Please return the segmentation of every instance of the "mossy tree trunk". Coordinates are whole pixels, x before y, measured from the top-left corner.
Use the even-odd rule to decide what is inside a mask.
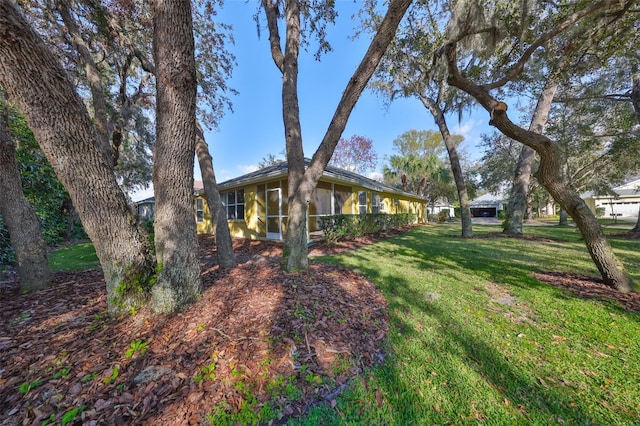
[[[153,179],[156,202],[155,219],[155,246],[159,272],[152,290],[152,307],[155,312],[165,313],[176,312],[196,300],[202,288],[194,210],[193,182],[194,157],[196,138],[196,90],[197,86],[191,8],[190,0],[169,1],[165,0],[152,0],[151,5],[153,19],[154,51],[156,74],[156,145],[154,150]]]
[[[56,57],[31,27],[15,4],[8,0],[0,0],[0,84],[4,86],[11,99],[19,106],[45,155],[68,192],[87,233],[94,245],[102,267],[106,282],[109,312],[118,315],[139,308],[148,300],[148,285],[155,272],[155,265],[146,235],[141,231],[129,209],[126,198],[117,183],[112,163],[100,148],[95,128],[86,108]]]

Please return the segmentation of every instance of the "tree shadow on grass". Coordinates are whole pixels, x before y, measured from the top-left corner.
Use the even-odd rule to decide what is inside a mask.
[[[332,262],[354,265],[382,288],[389,302],[391,317],[391,338],[396,354],[369,379],[369,387],[374,380],[380,387],[390,407],[385,407],[384,402],[377,407],[368,407],[380,415],[380,410],[386,411],[386,417],[376,418],[372,413],[370,420],[375,422],[381,418],[392,419],[397,425],[415,421],[417,412],[436,422],[473,422],[485,418],[489,421],[522,423],[537,422],[547,423],[566,422],[573,424],[587,424],[594,421],[593,413],[573,397],[573,392],[567,387],[548,385],[543,377],[537,377],[536,372],[524,369],[507,358],[498,348],[475,333],[471,325],[461,322],[443,308],[433,294],[420,294],[405,277],[409,270],[436,270],[438,275],[456,276],[451,265],[475,270],[486,279],[499,278],[508,285],[526,288],[547,287],[529,275],[529,270],[521,264],[513,264],[507,257],[484,263],[468,257],[474,252],[477,258],[485,247],[466,247],[456,242],[439,242],[436,250],[413,233],[402,237],[350,253],[348,262],[332,259]],[[447,401],[437,404],[432,398],[428,408],[422,398],[405,396],[419,391],[419,387],[405,376],[407,357],[400,353],[411,341],[429,341],[427,331],[416,329],[416,312],[438,325],[428,333],[440,333],[444,341],[453,342],[452,352],[448,354],[477,374],[481,381],[493,389],[498,404],[488,408],[497,412],[481,412],[482,402],[474,401],[474,396],[464,381],[447,380],[448,394],[466,395],[467,401],[446,407]],[[371,250],[375,250],[376,256],[389,259],[400,258],[399,262],[382,272],[378,265],[371,265]],[[358,404],[358,394],[354,395],[347,403]],[[523,255],[513,249],[521,260]],[[565,297],[560,292],[557,297]],[[405,395],[398,398],[393,395]]]

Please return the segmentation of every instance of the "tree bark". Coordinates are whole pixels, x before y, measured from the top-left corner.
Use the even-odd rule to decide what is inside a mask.
[[[514,235],[522,235],[524,218],[527,211],[528,191],[530,182],[532,165],[535,158],[536,151],[525,145],[523,145],[514,174],[514,178],[508,201],[504,228],[502,233]]]
[[[220,195],[217,186],[215,174],[210,153],[201,126],[197,122],[196,150],[203,181],[205,195],[212,219],[217,250],[218,263],[221,268],[226,269],[232,268],[236,263],[233,248],[233,243],[228,225],[226,209],[222,203]]]
[[[195,300],[200,293],[202,288],[198,255],[198,247],[193,202],[193,173],[196,136],[196,94],[197,84],[195,66],[191,7],[190,0],[153,0],[151,6],[153,19],[154,51],[156,71],[156,144],[154,152],[153,181],[156,201],[155,222],[155,238],[156,256],[159,270],[156,283],[152,289],[152,309],[156,312],[168,313],[180,310]]]
[[[493,114],[493,123],[503,134],[532,148],[540,155],[540,166],[535,174],[538,180],[573,219],[582,234],[591,257],[600,272],[605,283],[621,292],[628,292],[633,291],[633,281],[623,265],[617,258],[602,231],[594,215],[583,200],[563,182],[561,170],[561,154],[557,144],[544,135],[523,129],[509,120],[505,111]],[[449,73],[448,83],[455,86],[472,96],[489,112],[493,111],[498,101],[492,97],[485,88],[477,85],[461,75],[457,66],[456,44],[449,44],[445,49]]]
[[[469,198],[459,157],[456,147],[448,127],[443,111],[433,102],[421,94],[420,98],[424,106],[431,112],[443,138],[444,143],[448,153],[452,172],[456,186],[460,203],[461,215],[461,234],[462,238],[472,238],[473,232]]]
[[[637,221],[634,227],[632,228],[630,232],[633,232],[640,233],[640,206],[639,208]]]
[[[567,211],[563,208],[560,208],[559,215],[559,221],[558,225],[561,226],[567,226],[569,225],[568,220],[568,215]]]
[[[524,218],[527,207],[527,194],[529,189],[532,167],[536,154],[535,150],[523,144],[515,172],[513,184],[508,202],[507,213],[503,234],[522,235]],[[548,80],[539,98],[530,124],[529,131],[542,134],[545,126],[547,122],[553,99],[557,90],[558,84],[557,79],[552,75]]]
[[[129,210],[125,196],[118,186],[112,166],[106,159],[98,145],[95,129],[86,108],[51,51],[31,28],[16,6],[9,0],[0,0],[0,82],[25,115],[37,141],[68,192],[99,257],[106,281],[109,311],[116,316],[146,304],[149,280],[153,277],[155,266],[147,239],[137,226],[135,218]]]
[[[0,212],[9,232],[11,243],[16,255],[21,291],[33,291],[48,287],[50,283],[50,273],[48,265],[48,249],[43,237],[38,219],[34,210],[23,194],[20,172],[15,157],[15,145],[4,120],[0,119]]]
[[[115,164],[115,155],[110,143],[109,121],[107,111],[107,104],[100,74],[97,65],[94,60],[88,45],[83,38],[77,24],[71,15],[69,5],[66,0],[56,0],[56,6],[65,25],[69,35],[72,46],[76,49],[78,60],[80,67],[84,68],[85,74],[90,91],[91,91],[94,123],[97,135],[98,142],[106,157]]]
[[[272,56],[276,65],[283,75],[283,114],[289,171],[288,206],[288,218],[283,255],[283,267],[289,271],[306,269],[308,265],[307,230],[306,222],[307,208],[310,197],[324,171],[343,132],[350,114],[394,36],[398,25],[412,0],[391,0],[385,16],[363,59],[349,81],[321,143],[312,158],[310,165],[305,171],[299,115],[297,88],[298,58],[300,43],[300,0],[287,0],[285,6],[286,31],[285,52],[281,51],[277,22],[278,16],[277,1],[271,0],[262,1],[267,16]]]

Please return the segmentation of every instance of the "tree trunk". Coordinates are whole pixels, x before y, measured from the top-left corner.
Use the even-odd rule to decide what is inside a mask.
[[[521,150],[515,172],[513,184],[509,196],[503,233],[514,235],[523,235],[523,224],[527,209],[528,191],[530,181],[532,164],[535,158],[536,152],[524,144]]]
[[[455,143],[448,128],[444,114],[435,102],[431,101],[420,94],[420,98],[426,108],[431,112],[443,138],[444,143],[448,153],[452,172],[456,186],[460,203],[461,217],[461,224],[462,228],[461,233],[462,238],[469,238],[473,236],[473,232],[471,216],[469,199],[463,173]]]
[[[84,68],[87,83],[91,91],[94,123],[97,135],[98,142],[105,155],[109,161],[114,161],[115,155],[110,143],[110,135],[106,101],[101,78],[98,68],[91,54],[89,47],[83,38],[80,30],[75,20],[71,15],[69,5],[67,0],[56,0],[56,4],[57,8],[69,34],[72,46],[77,50],[78,68]]]
[[[507,213],[503,233],[515,235],[523,235],[523,224],[527,207],[527,194],[529,189],[532,166],[536,154],[535,150],[525,145],[523,145],[515,172],[513,184],[508,202]],[[556,78],[552,74],[549,78],[539,98],[528,130],[542,135],[550,110],[558,85]]]
[[[197,123],[196,151],[202,175],[205,195],[212,219],[217,250],[218,263],[221,268],[226,269],[232,268],[236,263],[233,248],[233,244],[228,225],[226,209],[222,203],[220,195],[218,190],[211,157],[201,126]]]
[[[308,265],[307,230],[306,218],[309,199],[328,163],[343,132],[350,114],[394,36],[398,25],[412,0],[391,0],[386,14],[364,57],[348,83],[327,130],[306,171],[304,167],[304,157],[300,125],[297,90],[298,58],[300,42],[300,0],[287,0],[285,7],[286,30],[285,53],[281,50],[278,26],[278,2],[273,0],[261,0],[267,16],[272,56],[276,65],[283,75],[283,114],[289,171],[288,184],[288,217],[283,255],[283,267],[289,271],[306,269]]]
[[[15,144],[9,133],[8,126],[5,126],[5,120],[0,119],[0,213],[9,231],[11,243],[16,255],[21,291],[33,291],[48,287],[50,282],[50,273],[48,265],[47,246],[44,240],[37,217],[33,208],[24,196],[22,189],[21,176],[15,156]]]
[[[112,166],[105,158],[98,145],[95,129],[84,105],[52,52],[32,29],[14,4],[8,0],[0,0],[0,82],[6,89],[8,94],[21,108],[40,146],[70,195],[86,230],[94,245],[105,276],[109,310],[113,314],[121,314],[146,304],[149,280],[153,277],[155,266],[146,237],[138,228],[134,217],[129,210],[125,196],[118,186]]]
[[[640,208],[639,208],[637,221],[635,225],[631,230],[630,232],[640,232]]]
[[[583,200],[564,183],[561,177],[561,154],[557,144],[544,135],[523,129],[509,120],[505,111],[493,113],[493,124],[505,135],[526,145],[535,150],[540,155],[541,163],[535,175],[539,182],[568,213],[573,219],[581,233],[591,257],[600,272],[605,283],[621,292],[633,291],[633,281],[621,262],[616,257],[609,243],[605,237],[594,215]],[[449,73],[448,83],[473,96],[490,113],[499,102],[490,95],[485,87],[478,86],[460,74],[457,64],[456,44],[449,44],[445,50]]]
[[[197,84],[195,66],[191,9],[190,0],[169,1],[165,0],[153,0],[151,4],[154,27],[154,51],[156,71],[156,141],[153,166],[153,182],[156,201],[155,220],[155,246],[159,272],[156,283],[152,289],[152,309],[156,312],[168,313],[180,310],[195,300],[202,289],[193,202],[193,174],[196,133],[195,105]]]
[[[560,208],[559,215],[559,226],[567,226],[569,225],[568,220],[568,215],[567,211],[563,208]]]

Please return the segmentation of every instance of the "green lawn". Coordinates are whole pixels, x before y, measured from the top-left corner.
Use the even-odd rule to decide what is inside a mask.
[[[94,247],[91,242],[86,242],[72,245],[55,250],[49,253],[49,266],[52,271],[62,271],[85,270],[100,267],[99,262]]]
[[[636,222],[610,218],[605,216],[603,217],[597,218],[598,223],[604,228],[611,226],[621,226],[628,227],[632,228]],[[540,222],[550,224],[557,225],[559,221],[559,216],[542,216],[534,219],[536,222]],[[572,225],[574,224],[573,220],[570,216],[568,219],[568,223]]]
[[[526,233],[557,238],[561,242],[536,242],[505,238],[463,240],[459,237],[459,225],[417,227],[406,235],[379,243],[351,253],[323,259],[360,270],[374,281],[384,293],[390,304],[391,325],[386,362],[355,381],[338,399],[335,408],[320,404],[293,424],[399,424],[511,424],[623,425],[640,424],[640,314],[630,314],[607,302],[580,299],[532,279],[531,273],[537,270],[568,271],[598,275],[575,228],[527,227]],[[612,244],[636,281],[640,283],[640,242],[611,239]],[[475,234],[500,231],[499,227],[475,226]]]

